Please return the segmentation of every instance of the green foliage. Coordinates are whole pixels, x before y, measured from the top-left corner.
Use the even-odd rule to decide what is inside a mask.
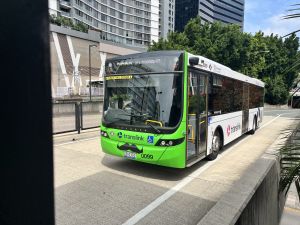
[[[264,81],[266,86],[265,101],[271,104],[286,104],[288,99],[289,93],[287,88],[283,80],[282,76],[276,76],[273,78],[265,78]]]
[[[88,28],[85,24],[81,22],[77,22],[77,24],[76,22],[72,28],[75,30],[80,31],[86,33],[88,32]]]
[[[81,22],[74,23],[72,19],[66,18],[61,16],[49,15],[49,19],[50,23],[54,24],[58,26],[62,26],[70,28],[74,30],[75,30],[87,33],[88,31],[88,26]]]
[[[197,55],[201,55],[225,65],[235,70],[252,77],[258,78],[267,82],[266,91],[266,102],[273,104],[281,104],[287,102],[288,92],[291,88],[293,83],[299,72],[299,67],[290,68],[294,63],[300,60],[300,55],[298,50],[299,46],[299,39],[294,34],[285,39],[272,34],[268,36],[261,32],[258,32],[254,35],[241,32],[240,27],[236,25],[225,25],[218,22],[211,24],[206,23],[202,24],[199,17],[189,21],[182,33],[170,33],[167,40],[161,39],[157,42],[153,42],[148,51],[163,50],[185,50]]]
[[[280,191],[285,193],[285,196],[290,188],[290,187],[292,183],[295,183],[297,192],[300,200],[300,145],[297,141],[296,133],[300,131],[300,129],[299,124],[297,129],[293,131],[287,131],[288,133],[289,139],[287,143],[279,149],[281,168],[280,190]]]

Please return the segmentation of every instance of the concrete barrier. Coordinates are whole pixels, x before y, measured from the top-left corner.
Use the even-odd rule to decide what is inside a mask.
[[[62,115],[66,115],[75,114],[75,104],[77,103],[54,103],[52,106],[52,112],[54,116]],[[85,113],[100,113],[102,112],[103,102],[101,101],[99,102],[82,102],[82,112]]]
[[[279,194],[280,165],[278,156],[274,153],[278,150],[278,146],[286,141],[282,135],[275,141],[265,154],[250,167],[241,179],[237,181],[229,191],[225,194],[222,197],[201,220],[197,225],[274,225],[279,224],[283,210],[285,201],[285,197],[283,194]]]
[[[59,115],[65,114],[67,115],[71,114],[75,114],[75,104],[77,103],[55,103],[53,104],[52,105],[52,112],[54,116]]]
[[[85,113],[100,113],[102,112],[103,102],[83,102],[82,105],[82,112]]]

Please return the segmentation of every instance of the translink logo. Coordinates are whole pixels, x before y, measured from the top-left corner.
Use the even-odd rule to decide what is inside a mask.
[[[133,140],[144,141],[144,138],[142,136],[136,135],[130,135],[124,134],[123,136],[122,132],[119,132],[118,135],[119,138],[123,138]]]
[[[122,138],[122,132],[119,132],[118,135],[119,138]]]

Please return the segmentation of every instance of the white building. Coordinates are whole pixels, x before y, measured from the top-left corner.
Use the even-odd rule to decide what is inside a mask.
[[[50,0],[49,5],[49,9],[50,13],[55,11],[55,1],[57,2],[57,9],[60,15],[71,19],[75,22],[81,21],[91,28],[101,31],[101,37],[102,39],[133,46],[143,46],[151,44],[152,41],[158,41],[159,33],[159,1],[157,0]]]
[[[168,33],[174,31],[175,25],[175,0],[159,0],[159,37],[166,38],[167,38]]]

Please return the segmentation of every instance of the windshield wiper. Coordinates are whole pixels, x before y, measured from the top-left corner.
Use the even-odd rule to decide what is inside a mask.
[[[155,131],[155,133],[159,134],[162,132],[150,123],[146,123],[144,124],[151,128]],[[116,123],[122,121],[129,122],[131,121],[124,119],[120,118],[116,120],[111,122],[109,122],[105,125],[109,125],[108,126]],[[126,115],[134,117],[143,117],[147,116],[147,114],[139,115],[135,114],[131,114],[127,113],[129,114],[123,113],[125,114],[118,114],[121,115]],[[144,122],[146,122],[146,120],[141,120]]]
[[[153,129],[157,134],[160,134],[162,132],[160,130],[154,127],[151,123],[147,123],[146,125],[147,125]]]

